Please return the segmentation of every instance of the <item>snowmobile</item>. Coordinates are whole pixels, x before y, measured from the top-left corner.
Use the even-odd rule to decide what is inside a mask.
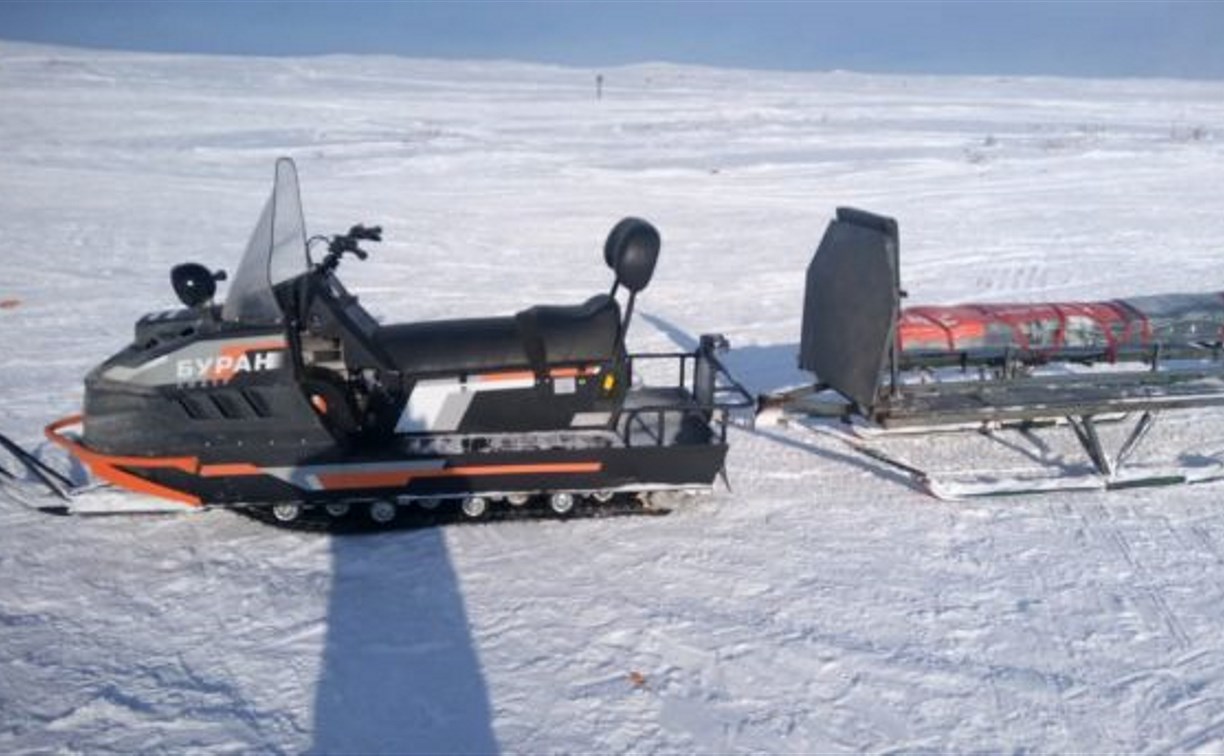
[[[725,466],[728,414],[753,402],[718,359],[726,339],[710,334],[693,353],[633,355],[624,344],[637,296],[653,278],[661,237],[647,221],[628,217],[615,225],[603,246],[604,260],[615,276],[610,290],[575,306],[533,306],[512,316],[383,325],[342,284],[336,273],[344,259],[367,259],[364,244],[381,241],[381,228],[356,225],[344,234],[307,240],[295,164],[284,157],[276,163],[275,184],[223,300],[216,303],[217,284],[228,276],[193,262],[174,267],[170,281],[184,308],[144,315],[136,324],[134,341],[91,371],[85,379],[84,412],[49,424],[45,435],[105,482],[168,502],[173,508],[234,507],[279,523],[311,523],[356,516],[383,526],[413,509],[476,519],[530,510],[555,515],[619,503],[631,507],[661,491],[709,490]],[[646,362],[663,364],[675,381],[643,386],[636,370]],[[61,490],[53,470],[26,459],[35,475]],[[322,245],[327,251],[316,261],[311,253]]]
[[[943,498],[1070,489],[1107,489],[1160,484],[1204,482],[1224,478],[1224,463],[1196,456],[1202,464],[1152,470],[1128,469],[1126,465],[1163,411],[1224,406],[1224,292],[1151,295],[1104,301],[902,307],[897,220],[852,208],[838,209],[808,267],[799,353],[799,368],[816,375],[814,384],[759,396],[759,411],[799,419],[804,426],[840,440],[911,477],[923,490]],[[1010,474],[1006,471],[981,471],[971,476],[937,476],[873,443],[890,434],[972,429],[994,435],[1009,428],[1029,432],[1038,427],[1069,427],[1091,466],[1087,475]],[[1106,448],[1097,426],[1120,422],[1127,428],[1113,454]],[[1066,471],[1064,460],[1050,458],[1043,443],[1034,455]]]

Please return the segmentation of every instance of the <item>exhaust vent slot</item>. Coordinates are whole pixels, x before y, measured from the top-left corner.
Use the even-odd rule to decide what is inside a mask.
[[[251,411],[256,417],[265,418],[270,417],[272,413],[270,404],[260,391],[253,389],[242,390],[241,395],[245,400],[247,405]]]
[[[177,402],[180,407],[189,418],[193,420],[201,420],[208,419],[215,415],[209,411],[208,406],[192,397],[185,395],[179,395]]]
[[[209,394],[209,398],[221,416],[227,419],[241,419],[246,416],[242,409],[245,403],[237,401],[230,392],[218,392]]]

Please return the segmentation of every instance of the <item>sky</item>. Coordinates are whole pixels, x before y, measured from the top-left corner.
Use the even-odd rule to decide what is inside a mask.
[[[660,61],[728,67],[799,70],[844,69],[871,72],[1128,77],[1224,78],[1224,1],[1156,2],[1115,0],[1044,2],[996,0],[860,0],[856,2],[687,1],[683,2],[494,0],[301,2],[294,0],[162,0],[158,1],[0,0],[0,39],[103,48],[171,52],[268,55],[371,53],[419,57],[509,59],[589,67]]]

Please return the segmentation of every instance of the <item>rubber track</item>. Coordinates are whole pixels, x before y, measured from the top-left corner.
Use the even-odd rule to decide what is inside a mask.
[[[565,515],[558,515],[549,508],[543,499],[531,501],[524,505],[516,507],[503,503],[493,504],[484,516],[474,519],[465,516],[456,504],[444,505],[433,511],[410,505],[398,507],[396,518],[391,523],[379,524],[370,520],[361,504],[354,504],[350,512],[341,517],[331,517],[322,506],[306,509],[298,519],[291,522],[279,521],[272,513],[271,505],[231,508],[235,513],[278,528],[302,532],[341,534],[363,534],[414,530],[452,525],[480,525],[511,521],[593,519],[630,516],[662,516],[670,513],[670,509],[644,506],[635,496],[621,495],[606,503],[599,503],[592,500],[580,500],[571,512]]]

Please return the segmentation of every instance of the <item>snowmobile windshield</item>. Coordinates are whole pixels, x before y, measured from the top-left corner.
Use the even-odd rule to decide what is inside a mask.
[[[273,191],[265,205],[231,284],[222,312],[222,318],[227,321],[256,325],[280,324],[284,318],[273,290],[275,285],[301,274],[307,269],[306,238],[296,169],[292,159],[282,158],[277,161]]]

